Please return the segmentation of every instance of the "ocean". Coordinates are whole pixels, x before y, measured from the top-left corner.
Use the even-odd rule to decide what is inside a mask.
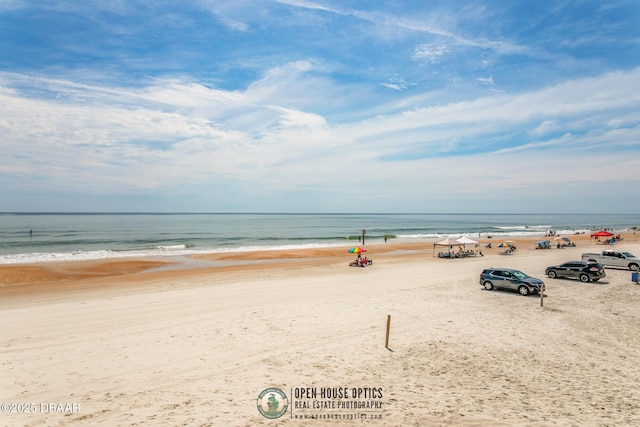
[[[185,255],[202,253],[305,248],[357,245],[365,229],[365,243],[382,243],[386,235],[390,242],[424,241],[429,242],[451,236],[456,238],[463,235],[474,238],[509,236],[544,236],[547,231],[555,230],[560,236],[606,228],[623,231],[640,225],[640,215],[525,214],[328,214],[179,213],[171,214],[147,213],[0,213],[0,264],[96,259],[120,257]]]

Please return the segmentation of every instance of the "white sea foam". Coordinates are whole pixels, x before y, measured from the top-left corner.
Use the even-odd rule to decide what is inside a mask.
[[[464,235],[465,236],[475,238],[487,238],[488,236],[515,237],[529,237],[544,236],[545,234],[551,228],[525,228],[520,226],[518,227],[500,227],[499,230],[495,230],[490,232],[472,233],[438,233],[397,235],[397,240],[422,240],[431,241],[435,239],[441,239],[449,237],[453,237],[457,238]],[[567,233],[565,234],[573,234],[573,231]]]
[[[109,250],[85,251],[80,251],[64,253],[28,253],[20,254],[0,255],[0,264],[17,264],[58,262],[120,258],[149,257],[159,257],[182,256],[201,254],[220,253],[228,253],[262,251],[283,250],[291,250],[333,247],[345,247],[345,243],[339,244],[313,244],[288,245],[260,246],[248,246],[228,248],[198,249],[189,249],[184,245],[179,245],[159,246],[154,249],[146,250],[113,251]]]
[[[187,245],[183,244],[178,244],[176,245],[161,245],[156,247],[156,249],[164,251],[171,251],[175,250],[186,249],[187,247]]]
[[[429,233],[425,234],[400,234],[395,237],[399,240],[430,240],[435,238],[439,238],[445,236],[445,235],[437,233]]]
[[[502,230],[520,230],[524,229],[531,230],[548,230],[553,228],[553,226],[551,225],[517,225],[515,226],[494,226],[494,228]]]

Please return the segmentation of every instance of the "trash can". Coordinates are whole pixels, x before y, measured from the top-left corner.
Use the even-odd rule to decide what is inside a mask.
[[[632,282],[638,283],[638,272],[632,272],[631,279]]]

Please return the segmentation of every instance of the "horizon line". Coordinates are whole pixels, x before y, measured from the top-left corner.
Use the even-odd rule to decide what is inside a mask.
[[[472,213],[468,212],[288,212],[274,212],[218,211],[207,212],[171,211],[168,212],[158,211],[64,211],[2,211],[0,215],[585,215],[589,216],[594,215],[608,216],[619,215],[635,215],[640,216],[640,213],[590,213],[528,212],[476,212]]]

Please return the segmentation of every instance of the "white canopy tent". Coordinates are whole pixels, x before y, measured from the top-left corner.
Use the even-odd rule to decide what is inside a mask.
[[[461,243],[455,239],[449,237],[441,241],[434,243],[433,250],[433,256],[435,256],[435,248],[438,246],[444,246],[448,247],[457,246],[459,247],[464,245],[465,244]]]
[[[456,240],[458,242],[464,245],[469,244],[476,244],[480,243],[476,241],[469,238],[465,236],[462,236]]]

